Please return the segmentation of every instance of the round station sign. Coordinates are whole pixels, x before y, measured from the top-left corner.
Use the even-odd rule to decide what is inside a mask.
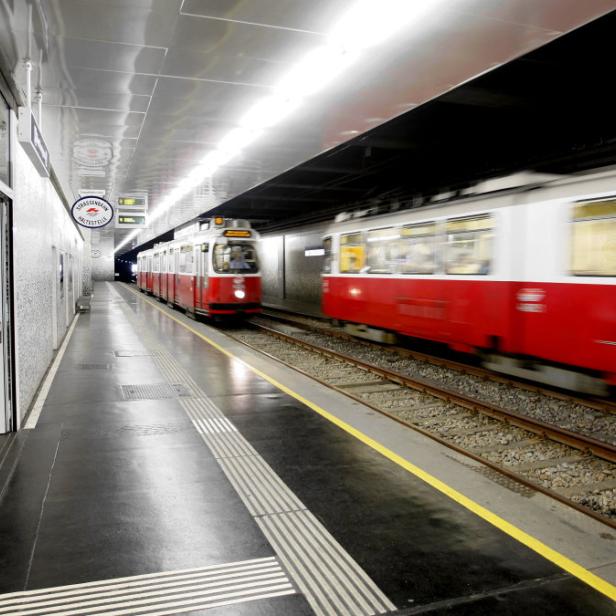
[[[95,196],[84,196],[76,201],[73,205],[71,211],[72,216],[77,223],[84,227],[94,229],[103,227],[110,223],[114,215],[113,207],[105,199]]]

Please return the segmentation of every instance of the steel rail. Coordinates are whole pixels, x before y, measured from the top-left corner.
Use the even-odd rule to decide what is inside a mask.
[[[227,336],[244,345],[298,372],[323,385],[346,396],[410,429],[423,435],[449,448],[490,468],[516,482],[534,491],[541,493],[562,503],[606,525],[612,529],[616,529],[616,521],[606,517],[590,508],[580,504],[540,484],[526,478],[509,469],[449,441],[441,436],[403,419],[367,401],[363,398],[315,376],[304,370],[289,363],[262,349],[236,337],[229,332],[225,332]],[[354,364],[359,368],[369,371],[371,365],[340,353],[311,344],[274,329],[258,324],[250,323],[258,328],[284,341],[317,353]],[[427,383],[427,389],[422,385],[412,388],[433,395],[429,390],[433,386]],[[400,385],[406,386],[397,380],[398,375],[405,380],[409,377],[392,373],[395,378],[390,380]],[[458,404],[459,403],[439,394],[438,398]],[[388,372],[376,366],[380,377],[382,372]],[[539,431],[531,431],[540,436],[546,437]],[[465,405],[460,405],[466,408],[471,408]]]
[[[346,354],[319,346],[261,324],[254,323],[255,326],[281,339],[319,353],[354,365],[390,381],[505,422],[543,437],[580,450],[589,452],[596,456],[616,464],[616,446],[529,417],[484,401],[479,401],[471,397],[423,379],[402,374],[358,359]]]
[[[368,347],[372,346],[388,352],[440,367],[450,369],[486,380],[543,395],[554,399],[572,403],[610,414],[616,414],[616,402],[592,397],[582,397],[553,389],[527,381],[520,381],[487,369],[458,361],[437,356],[395,345],[383,345],[366,340],[328,326],[322,326],[312,325],[296,319],[290,313],[283,316],[265,311],[260,316],[273,319],[299,327],[306,330],[361,344]]]

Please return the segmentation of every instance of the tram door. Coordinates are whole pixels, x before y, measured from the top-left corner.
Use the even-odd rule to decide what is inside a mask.
[[[0,307],[0,433],[5,433],[17,429],[14,413],[14,386],[12,366],[12,325],[11,320],[12,316],[11,303],[11,249],[10,200],[0,193],[0,286],[1,290]]]
[[[209,271],[208,267],[209,247],[209,243],[202,243],[197,256],[197,295],[198,301],[197,305],[203,309],[207,303],[206,298],[206,294],[208,286],[208,277]]]
[[[179,302],[179,294],[180,282],[179,267],[180,249],[178,248],[174,250],[174,274],[173,278],[174,282],[173,289],[172,302],[174,303]]]
[[[160,280],[160,284],[159,297],[166,299],[168,298],[168,277],[167,273],[168,267],[168,251],[164,249],[161,253]]]

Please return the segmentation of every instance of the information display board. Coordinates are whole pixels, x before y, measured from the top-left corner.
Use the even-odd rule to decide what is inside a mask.
[[[118,195],[116,209],[117,207],[116,228],[133,229],[147,227],[148,196],[144,193]]]

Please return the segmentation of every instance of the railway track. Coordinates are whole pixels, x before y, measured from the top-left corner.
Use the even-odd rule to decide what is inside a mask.
[[[610,413],[616,415],[616,401],[588,396],[581,396],[527,381],[515,379],[478,366],[395,345],[384,345],[358,338],[330,324],[324,319],[299,315],[275,310],[267,309],[259,316],[299,327],[311,332],[323,334],[352,342],[367,347],[378,348],[381,352],[394,354],[400,357],[411,358],[415,360],[477,378],[557,400],[594,409],[604,413]]]
[[[550,423],[533,418],[420,377],[412,376],[357,357],[307,339],[306,329],[295,326],[267,326],[260,317],[250,322],[250,328],[226,333],[235,339],[386,415],[398,422],[482,463],[532,490],[542,492],[597,519],[616,529],[616,444],[578,433]]]

